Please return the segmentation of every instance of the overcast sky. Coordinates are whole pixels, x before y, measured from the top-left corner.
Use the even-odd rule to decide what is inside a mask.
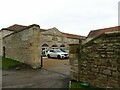
[[[40,27],[44,29],[48,29],[54,27],[58,28],[60,31],[68,33],[82,35],[87,36],[90,31],[92,30],[109,27],[117,26],[118,24],[118,1],[120,0],[0,0],[0,29],[3,28],[10,26],[14,24],[27,25],[36,24],[40,25]]]

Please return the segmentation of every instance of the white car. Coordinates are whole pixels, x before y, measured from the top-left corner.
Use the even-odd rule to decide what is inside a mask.
[[[61,49],[52,49],[50,50],[49,50],[47,54],[48,58],[52,57],[57,58],[61,58],[59,59],[65,58],[69,58],[69,54],[60,50]]]

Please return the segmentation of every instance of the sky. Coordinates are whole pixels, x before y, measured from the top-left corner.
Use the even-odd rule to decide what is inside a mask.
[[[93,30],[104,28],[113,27],[118,25],[118,4],[119,0],[0,0],[0,29],[5,28],[14,24],[26,25],[27,26],[32,24],[36,24],[40,25],[40,28],[45,29],[56,27],[59,31],[67,33],[76,34],[84,36],[87,36],[90,31]]]

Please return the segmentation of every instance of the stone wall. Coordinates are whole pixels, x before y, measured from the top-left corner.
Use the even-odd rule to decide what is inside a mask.
[[[3,52],[3,50],[2,39],[0,39],[0,56],[2,56]]]
[[[79,81],[79,57],[80,59],[79,55],[78,51],[79,53],[79,44],[71,44],[68,46],[70,46],[69,50],[69,54],[70,66],[70,76],[71,80],[74,80]]]
[[[71,44],[79,44],[79,39],[69,38],[67,38],[68,45]],[[81,38],[81,40],[82,40],[82,39]]]
[[[77,81],[86,81],[90,83],[90,84],[98,87],[107,88],[112,88],[116,89],[118,88],[120,89],[120,55],[120,32],[118,33],[107,33],[101,34],[101,35],[86,43],[84,45],[78,45],[78,46],[74,45],[74,48],[78,47],[79,46],[79,49],[78,49],[79,51],[74,52],[74,55],[71,54],[73,49],[70,49],[70,63],[72,68],[71,69],[71,80],[73,79]],[[76,65],[76,63],[78,63],[78,68],[75,69]],[[78,70],[74,76],[73,72],[77,71]],[[79,55],[77,56],[75,56],[78,52]],[[77,59],[77,60],[75,59],[76,57]],[[75,76],[79,75],[78,76],[78,77]],[[72,48],[73,46],[72,47],[69,48]],[[75,63],[73,62],[77,62]]]
[[[59,31],[58,29],[54,28],[52,28],[52,29],[44,31],[45,32],[41,32],[41,39],[42,37],[41,43],[41,47],[43,44],[47,44],[49,47],[50,50],[52,47],[52,45],[57,45],[57,46],[59,49],[62,44],[63,44],[66,46],[64,47],[68,49],[68,44],[66,36]]]
[[[18,32],[7,36],[3,38],[3,42],[5,47],[5,57],[14,59],[28,64],[32,66],[33,67],[40,67],[40,48],[41,50],[40,43],[40,28],[37,26],[32,26],[24,30],[22,30]]]
[[[2,56],[3,52],[3,42],[2,38],[5,36],[9,35],[9,34],[13,33],[13,31],[5,30],[0,30],[0,56]]]

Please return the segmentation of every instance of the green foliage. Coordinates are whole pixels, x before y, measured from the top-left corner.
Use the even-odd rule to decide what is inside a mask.
[[[0,70],[2,67],[2,56],[0,56]]]
[[[75,82],[71,81],[71,87],[69,88],[81,88],[81,87],[79,82]]]
[[[80,82],[77,82],[71,81],[71,85],[70,90],[73,90],[71,89],[75,90],[75,88],[79,88],[79,90],[105,90],[107,89],[101,88],[100,88],[93,86],[86,87],[82,87]]]

